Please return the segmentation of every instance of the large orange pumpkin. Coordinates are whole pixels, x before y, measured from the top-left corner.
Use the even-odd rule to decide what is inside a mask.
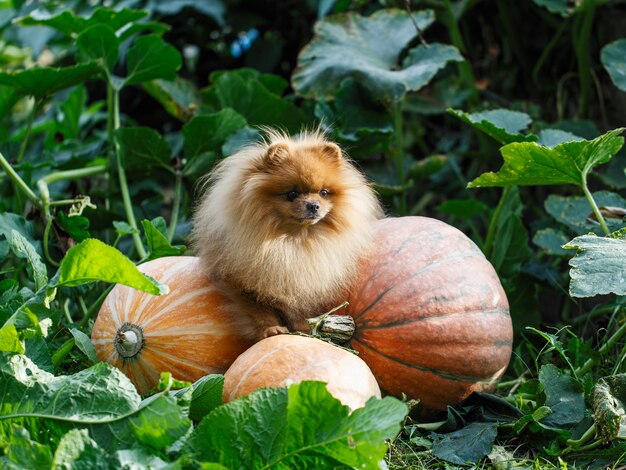
[[[378,222],[375,248],[368,265],[363,267],[361,277],[349,294],[349,313],[357,323],[352,345],[372,370],[383,392],[397,396],[405,394],[410,398],[417,398],[426,409],[443,410],[449,405],[456,405],[474,391],[490,391],[508,366],[512,345],[512,327],[507,299],[494,269],[474,243],[459,230],[438,220],[422,217],[386,218]]]
[[[225,372],[238,355],[252,344],[239,335],[231,320],[233,314],[232,305],[210,282],[201,269],[198,257],[167,257],[150,261],[137,267],[144,273],[169,286],[169,294],[158,296],[147,294],[122,285],[116,285],[104,301],[94,325],[91,337],[99,359],[109,362],[123,371],[131,380],[141,394],[147,393],[158,383],[160,372],[169,370],[176,379],[193,381],[207,374]]]
[[[308,337],[291,335],[279,335],[262,340],[240,355],[225,374],[223,397],[224,403],[246,395],[257,389],[268,387],[283,387],[306,380],[314,380],[326,382],[328,391],[336,398],[352,409],[363,407],[368,399],[373,396],[380,398],[381,394],[375,379],[367,365],[356,355],[320,340]]]

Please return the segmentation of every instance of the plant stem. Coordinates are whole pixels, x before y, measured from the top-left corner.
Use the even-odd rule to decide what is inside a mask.
[[[39,110],[41,103],[42,102],[36,99],[31,111],[29,114],[25,134],[22,139],[22,141],[18,155],[16,159],[16,163],[20,163],[24,156],[30,136],[32,129],[34,119]]]
[[[48,185],[61,181],[75,179],[92,176],[105,173],[108,169],[108,167],[103,165],[94,166],[70,170],[54,172],[41,178],[41,180]]]
[[[600,356],[602,356],[607,353],[610,349],[614,347],[617,342],[623,337],[626,332],[626,320],[609,339],[600,347],[598,351]],[[598,360],[594,358],[590,358],[576,371],[577,375],[581,376],[588,372],[593,366],[597,364]]]
[[[509,196],[511,190],[510,187],[505,187],[503,191],[497,207],[491,219],[483,248],[483,252],[488,259],[490,258],[491,247],[496,233],[499,220],[505,203]]]
[[[8,161],[4,157],[0,152],[0,165],[5,171],[14,183],[25,195],[35,206],[40,207],[40,203],[39,199],[36,195],[30,188],[15,171]]]
[[[52,258],[49,252],[49,235],[51,226],[53,221],[53,217],[49,216],[46,219],[46,223],[43,236],[43,248],[44,256],[48,262],[50,264],[55,267],[58,267],[60,264]]]
[[[569,21],[565,20],[561,22],[559,27],[554,35],[548,43],[543,49],[541,54],[534,67],[532,74],[535,85],[540,85],[539,78],[539,73],[543,65],[554,48],[565,31],[566,27],[569,25]]]
[[[119,146],[115,138],[114,132],[120,127],[119,98],[119,92],[109,84],[108,87],[111,91],[111,96],[109,114],[113,124],[109,130],[109,137],[112,145],[117,168],[119,183],[128,224],[133,228],[138,231],[132,234],[135,247],[140,258],[145,258],[147,254],[140,237],[130,197],[127,180],[124,168],[122,164]]]
[[[609,235],[610,231],[607,225],[605,220],[600,211],[590,191],[589,191],[585,175],[583,175],[582,189],[588,201],[591,206],[592,210],[602,229],[605,235]]]
[[[451,4],[449,0],[444,0],[443,5],[443,13],[441,20],[447,28],[451,43],[462,53],[466,53],[467,49],[458,25],[458,22],[452,8]],[[461,80],[465,84],[465,88],[471,92],[469,101],[474,106],[477,102],[477,92],[475,79],[470,64],[466,61],[462,61],[457,64],[457,66]]]
[[[182,195],[182,171],[176,169],[175,182],[175,187],[174,198],[172,208],[172,212],[168,231],[167,236],[168,241],[171,243],[174,237],[176,229],[178,223],[179,213],[181,203]]]
[[[111,283],[91,305],[81,320],[78,327],[82,330],[86,327],[90,319],[99,309],[109,293],[113,289],[115,285]]]
[[[577,60],[580,89],[579,108],[579,114],[581,118],[587,116],[588,112],[591,90],[591,65],[589,45],[595,12],[595,0],[585,0],[583,3],[584,6],[580,14],[583,18],[577,17],[574,23],[573,34],[573,43]]]
[[[392,107],[394,119],[395,145],[395,152],[394,157],[397,176],[397,184],[402,187],[402,189],[398,206],[400,215],[405,215],[407,210],[407,195],[405,185],[404,149],[403,136],[403,125],[402,102],[400,100],[393,102]]]

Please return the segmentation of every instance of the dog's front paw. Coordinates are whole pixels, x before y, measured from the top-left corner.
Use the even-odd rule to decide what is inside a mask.
[[[272,326],[267,328],[263,331],[262,338],[263,339],[281,334],[285,334],[289,333],[289,329],[283,326]]]

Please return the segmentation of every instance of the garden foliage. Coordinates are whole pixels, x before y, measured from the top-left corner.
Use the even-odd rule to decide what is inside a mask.
[[[0,466],[8,468],[398,468],[450,464],[553,466],[620,464],[626,457],[625,366],[626,223],[624,129],[626,98],[626,11],[622,2],[609,0],[493,2],[463,0],[392,2],[303,1],[287,2],[140,0],[107,2],[0,1],[0,391]],[[286,389],[265,389],[221,406],[222,376],[208,376],[193,384],[178,383],[165,373],[160,390],[141,398],[123,373],[97,360],[89,335],[98,309],[113,284],[120,283],[157,295],[167,293],[167,287],[137,271],[138,262],[185,253],[190,218],[203,174],[259,135],[260,126],[276,126],[294,133],[319,124],[346,149],[372,181],[390,215],[430,215],[460,228],[476,242],[497,270],[509,298],[516,336],[513,360],[495,395],[475,394],[461,406],[435,417],[407,416],[409,406],[394,398],[374,399],[352,414],[326,391],[324,384],[309,381]]]

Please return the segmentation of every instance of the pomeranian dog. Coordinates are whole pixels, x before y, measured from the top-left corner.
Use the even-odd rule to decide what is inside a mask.
[[[192,243],[208,275],[236,304],[236,319],[244,335],[255,341],[270,336],[291,331],[310,331],[306,319],[323,313],[322,309],[331,306],[356,278],[359,263],[367,254],[373,240],[374,222],[383,215],[380,203],[363,175],[335,144],[328,141],[322,131],[304,131],[293,138],[277,130],[264,129],[265,138],[263,142],[246,147],[221,161],[207,177],[205,183],[206,189],[195,211],[193,222]]]

